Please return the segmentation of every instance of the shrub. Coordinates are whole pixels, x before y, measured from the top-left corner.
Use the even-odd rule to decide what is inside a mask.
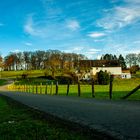
[[[59,84],[69,84],[67,83],[72,84],[72,78],[71,78],[67,76],[57,76],[55,77]]]
[[[22,79],[26,79],[28,76],[28,74],[27,73],[23,73],[22,75]]]
[[[137,74],[135,73],[139,70],[139,66],[137,65],[135,65],[131,67],[130,70],[131,74]]]
[[[97,76],[98,84],[102,85],[106,85],[109,84],[109,74],[106,72],[101,71],[97,73]]]

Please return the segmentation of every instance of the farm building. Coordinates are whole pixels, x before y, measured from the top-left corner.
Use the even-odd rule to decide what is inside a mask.
[[[124,73],[123,74],[122,69],[118,60],[81,60],[79,64],[80,68],[83,69],[90,69],[90,72],[91,76],[97,75],[95,74],[100,71],[101,71],[101,70],[105,72],[105,71],[111,74],[112,75],[117,76],[118,78],[118,76],[122,78],[131,78],[131,74],[129,73]]]
[[[123,70],[121,76],[122,79],[130,79],[131,78],[131,74],[129,70]]]
[[[97,72],[101,71],[101,70],[105,72],[105,71],[111,74],[112,75],[121,75],[122,74],[122,70],[121,67],[92,67],[91,70],[92,75],[96,75]]]

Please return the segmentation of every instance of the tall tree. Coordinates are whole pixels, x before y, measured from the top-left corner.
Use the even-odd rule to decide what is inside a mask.
[[[24,60],[25,70],[29,70],[31,61],[31,52],[29,52],[25,51],[24,53],[23,51],[23,56]]]
[[[126,63],[124,57],[120,54],[118,59],[120,64],[122,68],[122,69],[126,69]]]
[[[126,62],[129,66],[130,67],[133,65],[137,65],[137,55],[133,53],[129,53],[131,54],[127,54],[125,60],[126,58]]]

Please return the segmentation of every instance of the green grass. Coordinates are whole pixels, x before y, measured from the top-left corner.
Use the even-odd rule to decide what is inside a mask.
[[[26,74],[24,73],[28,74],[29,77],[35,77],[44,75],[45,70],[30,70],[28,71],[24,70],[20,70],[18,71],[2,71],[1,73],[1,77],[4,78],[20,78],[22,74]]]
[[[47,120],[44,118],[43,118],[41,114],[32,110],[29,108],[11,100],[4,97],[1,97],[0,95],[0,140],[46,140],[80,140],[91,139],[87,136],[83,136],[80,132],[71,130],[67,128],[67,127],[57,123],[54,121]]]
[[[119,99],[124,96],[132,90],[137,86],[140,84],[140,78],[134,78],[130,79],[115,79],[113,82],[113,99]],[[109,99],[109,85],[95,85],[95,98],[100,99]],[[92,97],[92,92],[91,85],[81,85],[81,97],[87,98]],[[23,86],[25,85],[18,85],[15,90],[24,91],[29,92],[36,93],[36,88],[35,84],[34,86],[29,85],[25,87]],[[76,85],[70,85],[69,96],[77,96],[78,94],[78,86]],[[59,95],[66,95],[67,91],[67,85],[59,85],[58,94]],[[140,90],[138,90],[138,91],[129,97],[128,100],[140,100]],[[52,91],[51,89],[51,85],[48,85],[47,88],[47,94],[55,94],[56,90],[56,86],[54,84],[52,87]],[[37,93],[40,93],[45,94],[46,85],[42,85],[37,87]],[[27,89],[24,89],[25,88]]]
[[[0,86],[5,85],[7,82],[8,81],[4,79],[0,79]]]

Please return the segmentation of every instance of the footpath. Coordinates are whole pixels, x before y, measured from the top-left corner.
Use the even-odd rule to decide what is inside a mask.
[[[106,134],[112,136],[117,139],[124,140],[140,140],[140,102],[138,101],[122,101],[98,100],[90,98],[82,99],[84,98],[74,97],[44,95],[40,95],[28,93],[15,92],[1,91],[0,94],[3,95],[7,96],[22,103],[31,107],[47,113],[48,114],[53,115],[62,119],[77,123],[81,125],[85,126],[89,128]]]

